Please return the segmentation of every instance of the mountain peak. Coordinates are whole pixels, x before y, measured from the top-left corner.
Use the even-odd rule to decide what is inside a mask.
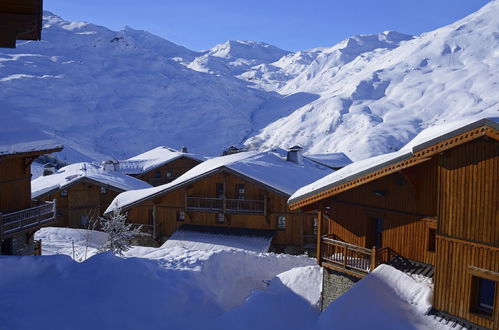
[[[229,40],[220,44],[219,44],[208,50],[208,54],[212,56],[228,59],[236,58],[240,58],[248,60],[254,60],[261,63],[270,63],[276,61],[280,58],[290,53],[290,52],[269,44],[263,42],[240,40]]]

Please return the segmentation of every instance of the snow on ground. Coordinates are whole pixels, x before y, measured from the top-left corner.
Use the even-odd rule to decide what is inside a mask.
[[[65,255],[53,255],[38,257],[0,256],[0,324],[2,329],[86,329],[205,329],[263,330],[354,329],[378,328],[387,329],[425,329],[442,327],[424,314],[429,308],[430,289],[426,285],[414,282],[411,278],[389,266],[381,266],[333,303],[321,314],[318,310],[320,295],[322,272],[313,259],[303,256],[253,252],[241,250],[196,250],[176,246],[155,248],[133,247],[123,259],[108,252],[94,255],[84,262],[77,262]],[[56,253],[59,245],[59,252],[68,254],[72,241],[81,246],[85,241],[84,231],[64,228],[45,228],[37,232],[36,237],[43,240],[43,254]],[[89,242],[94,247],[102,244],[105,237],[103,233],[91,232]]]
[[[392,329],[396,330],[411,329],[446,329],[445,325],[438,323],[433,317],[425,315],[431,307],[431,289],[425,284],[416,282],[407,275],[388,265],[380,265],[373,272],[357,283],[354,287],[332,303],[328,307],[321,315],[314,329],[321,330],[334,328],[341,329]]]
[[[178,229],[162,246],[162,248],[170,248],[178,246],[194,250],[224,250],[239,249],[256,252],[268,252],[271,243],[272,237],[231,235],[226,235],[211,233],[206,233],[187,230],[182,230]]]

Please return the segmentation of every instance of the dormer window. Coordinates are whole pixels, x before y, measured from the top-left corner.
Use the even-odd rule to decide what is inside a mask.
[[[102,194],[106,194],[107,192],[107,190],[105,186],[100,186],[100,193]]]
[[[60,196],[63,197],[67,197],[67,191],[68,190],[64,189],[60,191]]]
[[[169,178],[173,177],[173,170],[171,169],[167,169],[166,173],[166,177]]]

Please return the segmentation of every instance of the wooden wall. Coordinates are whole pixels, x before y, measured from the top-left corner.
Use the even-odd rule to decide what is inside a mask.
[[[0,212],[4,213],[8,213],[25,209],[30,207],[31,203],[31,175],[30,162],[23,158],[5,158],[0,160]]]
[[[433,305],[437,309],[470,321],[476,324],[492,329],[499,329],[499,295],[496,288],[494,316],[491,318],[484,317],[470,312],[472,268],[470,266],[488,270],[499,273],[499,248],[454,239],[442,236],[437,236],[437,249],[438,257],[436,263],[434,300]]]
[[[429,230],[428,221],[437,215],[437,188],[435,184],[437,180],[437,160],[430,160],[400,173],[395,173],[339,194],[325,201],[323,205],[330,208],[325,212],[327,221],[329,227],[327,233],[336,235],[338,239],[353,244],[369,248],[373,246],[373,223],[376,218],[382,219],[383,224],[382,245],[405,257],[427,263],[434,263],[434,252],[428,252],[428,238]]]
[[[440,155],[438,159],[439,181],[440,181],[439,234],[480,242],[499,245],[499,227],[497,221],[499,217],[499,142],[489,138],[481,138],[449,150]]]
[[[499,295],[496,291],[495,306],[495,312],[492,318],[483,317],[470,312],[471,294],[472,290],[470,268],[476,267],[499,274],[499,228],[498,223],[499,215],[498,211],[499,181],[499,141],[484,137],[453,148],[439,155],[438,159],[439,187],[439,214],[437,248],[437,256],[434,301],[435,308],[439,309],[465,319],[482,326],[495,329],[499,328]],[[499,285],[499,276],[495,282]]]
[[[42,20],[42,13],[43,9],[41,0],[2,0],[0,3],[0,47],[15,48],[16,40],[38,40],[41,38]]]
[[[71,186],[67,190],[67,196],[61,196],[61,192],[59,189],[53,194],[45,196],[40,200],[46,201],[57,200],[57,220],[55,224],[50,224],[53,226],[75,228],[81,228],[81,216],[96,217],[101,216],[113,200],[120,192],[106,188],[106,194],[101,194],[99,185],[91,182],[80,182]]]
[[[182,187],[157,198],[137,205],[128,210],[129,220],[135,223],[150,224],[150,217],[154,212],[158,236],[171,236],[182,223],[209,226],[247,228],[269,230],[276,230],[276,235],[272,245],[284,245],[303,246],[304,222],[313,223],[314,214],[305,214],[295,211],[290,211],[287,206],[287,197],[280,195],[252,182],[235,175],[227,173],[218,173],[197,181],[186,187]],[[185,210],[185,202],[186,196],[193,197],[203,197],[216,198],[216,183],[223,183],[224,181],[226,186],[226,198],[236,198],[236,184],[245,184],[246,200],[262,200],[267,197],[268,212],[267,216],[259,215],[235,214],[227,214],[225,223],[216,223],[216,213],[204,212],[186,212],[184,222],[177,221],[177,211]],[[287,225],[285,230],[277,230],[277,219],[279,215],[286,216]]]
[[[157,172],[159,172],[161,178],[167,178],[167,171],[170,170],[172,171],[172,179],[176,178],[180,176],[186,172],[200,163],[200,161],[191,159],[191,158],[182,157],[162,166],[156,168],[148,172],[146,172],[136,177],[148,183],[153,184],[152,179],[157,177]]]

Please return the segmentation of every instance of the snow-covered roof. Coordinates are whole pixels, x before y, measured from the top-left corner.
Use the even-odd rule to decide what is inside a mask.
[[[171,162],[182,157],[183,157],[203,162],[206,158],[195,154],[183,152],[164,146],[160,146],[125,160],[119,161],[119,171],[128,174],[139,174],[147,172]]]
[[[0,155],[9,155],[25,153],[40,152],[47,151],[51,151],[55,149],[62,149],[63,145],[54,140],[35,140],[37,141],[22,142],[11,144],[0,145]]]
[[[303,199],[317,194],[343,184],[390,165],[409,158],[416,152],[435,144],[470,130],[483,126],[489,126],[495,129],[499,129],[499,117],[480,118],[474,117],[474,118],[456,121],[441,125],[432,126],[422,131],[412,140],[400,150],[396,152],[380,155],[359,161],[351,164],[333,173],[299,189],[291,196],[288,202],[290,204],[295,203]]]
[[[336,153],[332,153],[310,154],[304,154],[303,156],[315,162],[331,168],[336,169],[344,167],[352,163],[352,160],[348,156],[341,152]]]
[[[97,182],[120,190],[142,189],[151,187],[152,186],[143,181],[115,171],[105,171],[101,166],[86,162],[82,162],[69,165],[62,168],[52,175],[38,177],[31,182],[31,190],[32,198],[36,198],[57,189],[64,189],[77,182],[84,179]]]
[[[305,158],[302,165],[286,160],[286,151],[279,149],[265,152],[248,151],[210,159],[198,165],[170,183],[156,187],[147,189],[124,192],[117,196],[105,213],[110,212],[116,207],[126,208],[141,201],[175,189],[191,182],[207,176],[221,169],[227,169],[238,173],[248,178],[259,182],[284,195],[289,196],[297,189],[302,186],[308,184],[333,172],[330,168],[325,167],[318,164]]]

